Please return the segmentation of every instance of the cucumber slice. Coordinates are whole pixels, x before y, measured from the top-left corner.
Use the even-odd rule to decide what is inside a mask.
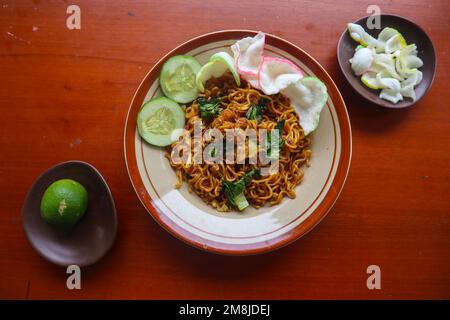
[[[157,97],[145,103],[138,114],[137,119],[137,126],[139,134],[144,140],[153,145],[162,147],[170,145],[173,142],[177,140],[185,124],[185,114],[181,107],[176,102],[165,97]]]
[[[376,47],[378,40],[374,38],[364,30],[364,28],[358,24],[348,23],[347,26],[348,31],[351,38],[356,41],[362,45],[366,47],[370,47],[371,48]]]
[[[227,70],[228,69],[226,65],[222,63],[215,61],[211,61],[204,65],[197,74],[196,77],[196,84],[198,88],[199,88],[201,92],[204,92],[205,88],[204,87],[204,83],[209,79],[213,77],[217,78],[224,74]]]
[[[164,63],[160,75],[160,83],[162,90],[167,97],[179,103],[187,103],[192,101],[197,97],[199,92],[195,81],[196,75],[201,68],[200,63],[192,56],[177,55],[172,57]]]
[[[219,52],[214,54],[210,57],[209,62],[202,67],[196,76],[196,81],[197,85],[201,92],[205,91],[204,85],[209,78],[213,77],[217,78],[221,76],[228,70],[230,71],[237,85],[240,86],[240,78],[238,73],[234,65],[234,61],[232,57],[228,53],[224,52]]]
[[[412,75],[416,72],[417,68],[423,67],[423,62],[417,55],[417,48],[415,44],[412,44],[401,49],[396,56],[396,68],[399,74],[406,78],[410,77]]]
[[[385,53],[389,54],[401,49],[407,46],[406,40],[403,37],[400,33],[397,33],[396,35],[392,37],[386,42],[385,47]]]
[[[406,42],[405,40],[398,30],[389,27],[385,27],[379,34],[377,39],[378,41],[376,48],[379,53],[383,52],[385,53],[389,53],[389,47],[386,50],[387,43],[389,40],[395,38],[393,37],[398,37],[396,41],[400,43],[404,43],[406,46]],[[391,44],[389,46],[392,46],[392,42]],[[393,41],[395,40],[391,40],[391,42]]]
[[[239,85],[240,87],[240,77],[235,66],[234,60],[232,56],[226,52],[219,52],[214,54],[210,57],[209,61],[219,61],[227,65],[228,69],[231,73],[238,87]]]
[[[386,43],[389,39],[398,34],[399,34],[399,31],[393,28],[389,27],[385,27],[379,34],[378,36],[378,40],[384,43]]]
[[[376,77],[377,73],[373,72],[367,72],[363,74],[361,78],[362,83],[369,88],[377,90],[382,88]]]

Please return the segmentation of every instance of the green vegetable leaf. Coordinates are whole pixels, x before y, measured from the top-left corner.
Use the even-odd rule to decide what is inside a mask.
[[[266,144],[267,156],[272,159],[278,159],[279,157],[280,151],[285,143],[285,142],[286,141],[281,138],[282,133],[284,132],[285,120],[283,119],[278,122],[275,128],[278,129],[279,133],[279,143],[280,144],[276,145],[271,141],[272,139],[271,132],[268,132],[267,137]]]
[[[245,187],[249,184],[253,177],[258,176],[260,173],[259,169],[252,169],[237,181],[233,182],[232,181],[222,180],[222,187],[225,194],[229,203],[234,206],[241,211],[250,205],[249,204],[244,194]]]
[[[247,119],[252,120],[257,120],[259,123],[262,119],[262,115],[264,111],[267,107],[269,100],[264,98],[261,98],[258,103],[257,105],[251,105],[246,114]]]
[[[252,169],[243,176],[238,180],[238,183],[243,183],[244,185],[244,187],[249,184],[254,177],[260,175],[260,170],[258,169]]]
[[[220,99],[218,98],[213,98],[209,100],[203,99],[204,98],[199,98],[198,100],[200,115],[202,119],[209,120],[219,115],[221,111],[220,104]]]
[[[279,132],[280,138],[283,132],[284,132],[285,120],[286,119],[283,119],[281,120],[277,123],[276,128],[277,130],[278,128]]]

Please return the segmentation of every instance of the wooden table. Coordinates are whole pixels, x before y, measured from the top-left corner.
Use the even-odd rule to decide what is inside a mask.
[[[438,62],[437,77],[427,96],[414,107],[404,110],[386,110],[371,105],[351,91],[337,66],[336,51],[337,41],[346,24],[366,14],[366,8],[372,1],[257,1],[169,1],[73,1],[81,7],[81,30],[67,30],[66,25],[66,8],[72,1],[3,1],[0,5],[0,104],[0,298],[38,299],[45,298],[157,298],[260,299],[283,298],[450,298],[450,119],[449,115],[450,51],[448,17],[449,1],[378,1],[383,13],[396,13],[414,20],[429,33],[437,49]],[[353,129],[353,157],[350,173],[342,194],[328,217],[306,237],[287,247],[271,254],[247,257],[228,257],[206,253],[190,247],[170,236],[152,220],[141,205],[130,184],[123,157],[123,127],[129,104],[140,81],[157,60],[176,45],[197,35],[217,29],[257,29],[280,36],[297,44],[316,58],[334,78],[346,101]],[[98,264],[82,270],[82,289],[69,291],[66,287],[66,270],[51,264],[39,257],[26,240],[21,223],[21,206],[29,186],[43,170],[59,162],[78,158],[94,164],[107,179],[114,195],[119,217],[119,230],[114,249]],[[373,264],[379,265],[382,273],[382,290],[368,290],[366,268]]]

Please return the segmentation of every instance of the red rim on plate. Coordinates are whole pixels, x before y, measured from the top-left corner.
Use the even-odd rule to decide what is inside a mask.
[[[337,199],[344,185],[350,165],[352,147],[350,122],[344,101],[337,87],[331,78],[321,65],[303,50],[289,42],[273,35],[266,34],[266,45],[279,49],[301,61],[311,72],[325,83],[335,112],[340,131],[340,153],[337,159],[333,155],[333,163],[336,163],[335,174],[331,177],[332,181],[327,181],[330,185],[325,194],[312,213],[303,221],[292,229],[269,240],[251,243],[224,243],[205,238],[193,233],[177,224],[168,217],[165,211],[160,209],[145,188],[142,175],[138,167],[135,147],[136,125],[135,119],[150,88],[159,75],[160,70],[164,62],[173,55],[184,54],[203,45],[215,42],[229,40],[236,40],[249,36],[254,36],[257,32],[248,30],[224,30],[203,35],[192,39],[182,44],[174,49],[157,62],[145,77],[135,94],[130,106],[125,125],[124,142],[125,161],[131,182],[140,201],[155,220],[170,233],[179,239],[197,248],[220,254],[245,255],[264,253],[280,248],[296,240],[308,232],[324,218]]]

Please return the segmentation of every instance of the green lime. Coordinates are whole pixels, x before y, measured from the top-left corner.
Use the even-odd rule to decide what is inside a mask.
[[[57,227],[61,227],[65,228],[70,227],[76,224],[84,214],[86,210],[88,201],[88,196],[86,188],[76,181],[69,179],[61,179],[51,184],[45,192],[42,198],[40,206],[41,217],[50,225]]]

